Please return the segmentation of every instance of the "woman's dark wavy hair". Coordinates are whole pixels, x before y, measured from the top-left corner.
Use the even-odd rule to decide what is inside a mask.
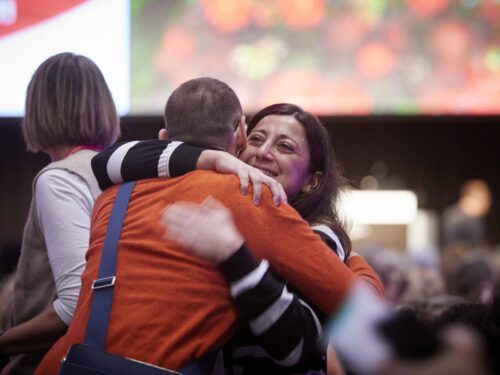
[[[328,132],[317,117],[296,105],[285,103],[281,103],[268,106],[256,113],[251,119],[248,125],[249,134],[264,117],[271,115],[293,116],[304,127],[309,147],[310,159],[310,172],[320,171],[323,175],[319,184],[314,190],[307,192],[301,192],[289,202],[306,221],[312,224],[324,224],[330,227],[339,238],[348,257],[351,249],[351,242],[346,231],[345,224],[338,215],[337,204],[340,193],[345,189],[347,183],[341,172],[336,160]]]

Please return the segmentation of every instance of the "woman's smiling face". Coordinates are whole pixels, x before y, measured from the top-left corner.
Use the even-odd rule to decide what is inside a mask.
[[[311,179],[309,146],[303,125],[294,117],[290,115],[269,115],[261,119],[249,135],[247,147],[242,151],[239,157],[243,161],[271,176],[281,183],[288,197],[292,198],[302,190]]]

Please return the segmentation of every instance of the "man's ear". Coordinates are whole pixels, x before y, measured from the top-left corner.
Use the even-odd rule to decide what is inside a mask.
[[[301,191],[304,193],[308,193],[315,190],[319,185],[320,184],[323,177],[322,172],[318,171],[317,171],[312,174],[308,183],[303,187]]]
[[[160,140],[164,140],[164,141],[168,140],[168,133],[166,129],[164,128],[163,128],[159,130],[158,135],[158,139]]]
[[[247,127],[245,119],[245,115],[241,116],[240,122],[238,126],[235,131],[237,154],[241,150],[245,148],[247,144],[247,135],[246,133]]]

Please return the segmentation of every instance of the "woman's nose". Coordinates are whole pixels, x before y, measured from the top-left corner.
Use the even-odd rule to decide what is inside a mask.
[[[272,160],[274,157],[272,150],[271,144],[267,142],[265,142],[258,148],[257,153],[258,157],[263,159]]]

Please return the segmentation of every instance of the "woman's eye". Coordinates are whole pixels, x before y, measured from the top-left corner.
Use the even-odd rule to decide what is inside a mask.
[[[289,152],[293,152],[294,150],[292,146],[293,145],[291,145],[287,143],[281,143],[280,142],[279,147],[282,149]]]
[[[252,135],[248,137],[248,141],[253,144],[259,144],[263,142],[263,138],[259,136],[256,135]]]

